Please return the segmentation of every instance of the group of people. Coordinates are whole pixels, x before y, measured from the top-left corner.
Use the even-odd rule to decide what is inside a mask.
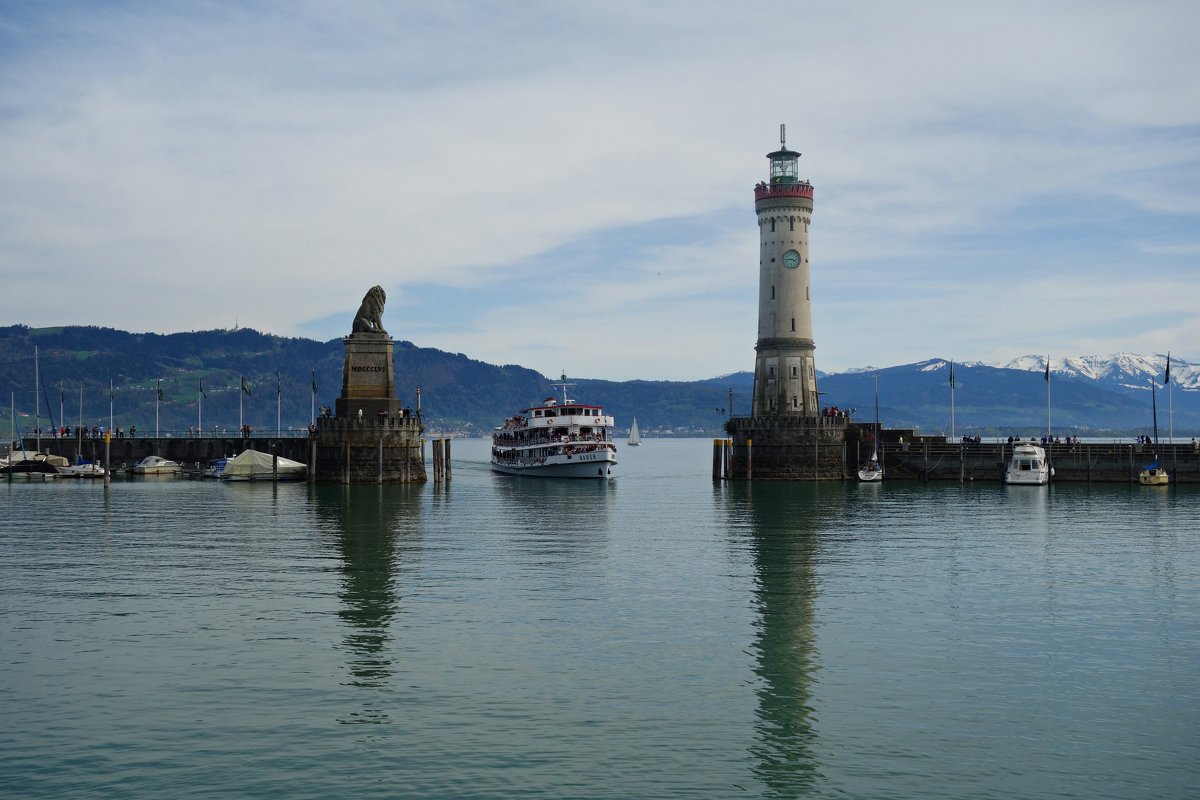
[[[843,418],[851,416],[849,415],[856,409],[841,409],[835,406],[831,406],[822,409],[821,416],[836,418]]]
[[[105,426],[81,426],[74,428],[67,426],[45,429],[38,426],[33,429],[33,434],[56,439],[68,439],[77,437],[87,439],[100,439],[104,437],[106,430]],[[131,426],[127,434],[122,427],[116,426],[111,431],[113,438],[119,438],[132,437],[136,435],[136,426]]]
[[[1053,436],[1041,436],[1040,442],[1041,446],[1064,444],[1070,445],[1079,443],[1079,437],[1069,435],[1065,437]],[[1022,443],[1021,437],[1017,436],[1009,436],[1007,441],[1009,445]],[[1040,441],[1032,435],[1028,440],[1029,443],[1035,443]]]

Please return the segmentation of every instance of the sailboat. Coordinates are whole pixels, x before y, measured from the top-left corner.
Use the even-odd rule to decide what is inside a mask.
[[[629,446],[640,446],[640,434],[637,423],[636,416],[631,425],[628,443]]]
[[[1138,478],[1139,484],[1156,486],[1169,484],[1169,475],[1167,471],[1159,466],[1157,455],[1158,438],[1156,402],[1156,386],[1151,378],[1153,427],[1155,454],[1155,460],[1140,471]]]
[[[874,376],[874,392],[875,414],[873,450],[870,460],[859,468],[858,473],[861,482],[875,482],[883,480],[883,466],[879,456],[880,426],[878,404],[878,383],[877,376]]]

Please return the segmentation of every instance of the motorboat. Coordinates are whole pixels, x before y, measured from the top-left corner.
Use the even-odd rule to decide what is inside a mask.
[[[136,462],[132,468],[134,474],[148,475],[157,474],[174,474],[180,472],[182,467],[179,463],[156,455],[150,455]]]
[[[303,480],[307,473],[307,464],[282,457],[251,449],[247,449],[237,456],[227,459],[221,474],[221,480],[228,481],[294,481]]]
[[[1015,444],[1005,474],[1005,483],[1012,485],[1046,485],[1053,475],[1053,470],[1047,461],[1044,448],[1033,444]]]
[[[220,479],[230,458],[222,457],[223,458],[212,459],[208,461],[200,476],[201,478]]]
[[[33,452],[21,450],[12,452],[5,463],[0,468],[0,474],[20,475],[31,478],[52,478],[61,476],[63,470],[69,463],[66,458],[38,452]]]
[[[104,467],[91,461],[80,459],[74,464],[60,469],[61,474],[65,477],[86,478],[96,478],[103,479],[107,473]]]
[[[569,397],[569,389],[573,387],[563,375],[560,383],[551,385],[561,388],[561,397],[552,396],[515,414],[494,430],[491,463],[493,471],[508,475],[537,477],[602,479],[612,477],[617,464],[616,449],[613,439],[613,418],[605,414],[601,406],[583,403]]]

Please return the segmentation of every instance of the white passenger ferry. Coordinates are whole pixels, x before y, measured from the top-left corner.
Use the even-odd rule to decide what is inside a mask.
[[[494,431],[491,464],[493,471],[511,475],[564,478],[612,478],[617,463],[615,446],[612,435],[613,417],[605,415],[602,407],[580,403],[568,397],[568,389],[573,387],[563,374],[561,383],[552,385],[562,389],[562,398],[549,397],[540,404],[523,409]]]

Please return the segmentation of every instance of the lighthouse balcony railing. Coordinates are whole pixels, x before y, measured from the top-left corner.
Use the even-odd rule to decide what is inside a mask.
[[[813,199],[813,187],[808,181],[796,183],[784,183],[772,184],[760,183],[755,186],[755,200],[789,197],[803,197]]]

